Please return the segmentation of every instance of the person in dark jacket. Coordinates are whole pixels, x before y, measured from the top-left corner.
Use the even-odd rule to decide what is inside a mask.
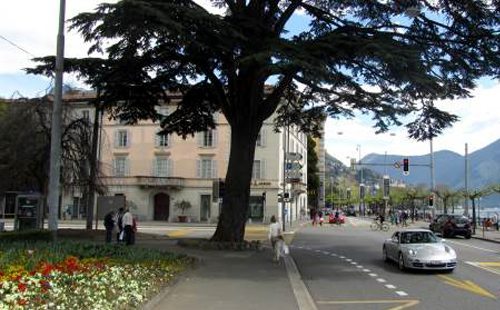
[[[112,237],[113,231],[115,227],[115,212],[116,211],[112,210],[105,215],[104,220],[104,224],[106,231],[106,243],[110,243],[112,241]]]

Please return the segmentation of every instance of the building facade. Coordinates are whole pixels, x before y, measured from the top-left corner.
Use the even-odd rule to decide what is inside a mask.
[[[213,116],[218,126],[213,130],[198,133],[186,139],[174,134],[168,135],[158,135],[160,125],[151,121],[142,121],[135,125],[128,125],[103,114],[99,137],[99,146],[100,178],[107,188],[107,196],[125,196],[128,205],[140,220],[152,220],[174,222],[178,221],[178,216],[183,215],[193,222],[202,222],[215,223],[218,218],[221,202],[214,190],[216,184],[226,176],[230,146],[230,126],[221,113],[217,113]],[[272,117],[265,121],[257,140],[252,176],[248,218],[252,221],[267,223],[273,214],[280,218],[284,215],[286,222],[296,221],[307,214],[307,138],[294,125],[275,132]],[[75,117],[87,117],[94,120],[95,110],[87,104],[92,94],[84,93],[79,96],[65,97],[65,101],[73,107]],[[83,217],[85,212],[80,200],[81,196],[78,191],[66,192],[63,198],[63,207],[71,211],[73,217]],[[299,178],[290,179],[285,160],[287,153],[301,154]],[[158,109],[159,114],[167,115],[175,110],[177,97],[169,103],[161,104]],[[175,204],[182,201],[188,201],[192,207],[182,212]],[[287,199],[281,199],[283,191],[289,194]]]

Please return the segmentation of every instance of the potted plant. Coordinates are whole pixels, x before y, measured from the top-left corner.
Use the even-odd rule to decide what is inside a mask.
[[[193,206],[191,204],[190,202],[185,200],[180,200],[182,201],[176,201],[174,205],[175,205],[175,207],[181,211],[181,215],[178,215],[178,218],[179,222],[186,222],[187,220],[187,216],[185,215],[185,211]]]

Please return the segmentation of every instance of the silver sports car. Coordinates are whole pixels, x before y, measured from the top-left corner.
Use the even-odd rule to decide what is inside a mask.
[[[444,243],[441,239],[436,237],[430,230],[422,229],[408,229],[404,230],[399,230],[395,232],[390,239],[385,240],[383,247],[383,256],[385,261],[393,260],[398,263],[399,270],[403,270],[407,268],[420,269],[435,270],[439,269],[453,271],[457,264],[457,259],[456,252],[448,245]]]

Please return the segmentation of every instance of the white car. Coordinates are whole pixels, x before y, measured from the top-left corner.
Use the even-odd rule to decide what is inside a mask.
[[[440,270],[444,270],[453,271],[457,264],[457,256],[455,251],[441,239],[435,236],[432,231],[424,229],[407,229],[395,231],[390,239],[385,240],[383,247],[383,256],[385,261],[393,260],[397,263],[400,270],[411,269]]]

